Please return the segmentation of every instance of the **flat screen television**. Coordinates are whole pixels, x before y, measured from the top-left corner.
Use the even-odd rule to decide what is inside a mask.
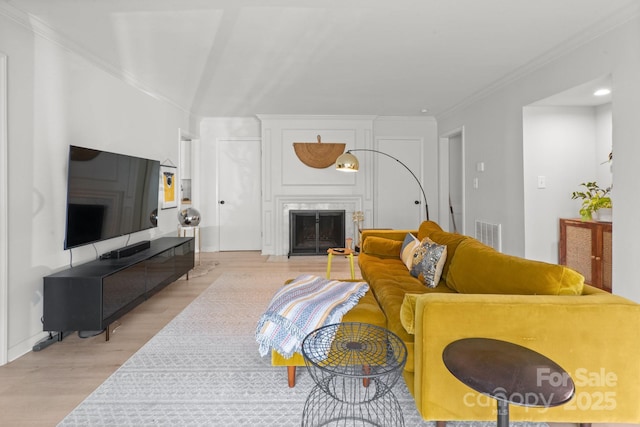
[[[159,192],[159,161],[75,146],[71,145],[69,150],[66,222],[66,230],[64,248],[68,249],[156,227]]]

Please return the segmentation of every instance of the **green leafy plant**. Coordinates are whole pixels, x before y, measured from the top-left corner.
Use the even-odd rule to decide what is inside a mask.
[[[587,190],[581,191],[576,191],[572,193],[572,199],[582,199],[582,204],[579,212],[583,220],[591,220],[593,212],[603,208],[612,208],[612,203],[611,199],[608,195],[610,192],[611,188],[609,187],[605,189],[600,188],[595,181],[593,182],[581,183],[580,185]]]

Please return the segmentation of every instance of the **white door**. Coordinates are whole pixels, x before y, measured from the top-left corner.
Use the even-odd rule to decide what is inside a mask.
[[[254,138],[229,138],[218,140],[218,168],[217,166],[219,225],[219,246],[221,251],[256,250],[261,250],[261,147],[260,139]]]
[[[376,195],[375,200],[376,212],[374,224],[376,228],[413,229],[426,218],[425,202],[416,178],[420,181],[422,173],[423,141],[417,138],[407,138],[405,139],[378,139],[377,144],[377,150],[394,157],[406,165],[411,172],[395,160],[384,155],[374,153],[372,156],[376,163],[375,175]],[[411,173],[415,174],[415,179]]]

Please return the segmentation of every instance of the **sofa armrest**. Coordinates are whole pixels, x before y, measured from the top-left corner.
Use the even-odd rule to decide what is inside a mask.
[[[595,293],[591,295],[573,296],[481,295],[477,294],[426,294],[415,298],[415,371],[412,390],[419,411],[426,420],[494,420],[495,401],[477,393],[457,380],[447,369],[442,360],[443,349],[450,343],[461,338],[482,337],[498,339],[521,345],[545,355],[563,367],[572,377],[576,385],[576,396],[566,404],[553,408],[531,408],[512,406],[510,419],[522,421],[640,423],[640,412],[637,403],[640,392],[640,311],[640,305],[620,297],[608,294]],[[541,373],[541,381],[552,380]]]

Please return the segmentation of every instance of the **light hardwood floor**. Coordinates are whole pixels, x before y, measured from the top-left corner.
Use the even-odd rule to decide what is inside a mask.
[[[109,342],[105,341],[104,334],[82,340],[75,333],[39,352],[31,352],[0,368],[0,427],[14,427],[55,426],[132,355],[224,272],[263,272],[290,273],[292,278],[301,273],[313,273],[322,275],[326,273],[327,256],[273,257],[263,256],[256,252],[202,253],[201,264],[213,261],[218,263],[210,272],[203,276],[176,281],[137,307],[111,326],[111,338]],[[332,277],[348,278],[350,274],[348,260],[335,256],[332,265]],[[592,427],[622,427],[631,425],[595,424]],[[576,424],[552,424],[552,427],[574,427]],[[356,277],[361,277],[356,261]]]
[[[290,272],[292,278],[303,272],[325,275],[327,256],[269,257],[263,256],[256,252],[202,253],[201,263],[216,261],[217,265],[207,275],[174,282],[111,325],[111,339],[106,343],[104,333],[94,337],[82,339],[73,334],[39,352],[31,352],[0,368],[0,426],[55,426],[133,354],[224,272],[250,271],[255,272]],[[332,277],[348,278],[350,274],[348,260],[341,257],[334,257],[332,265]],[[356,276],[360,275],[356,263]]]

